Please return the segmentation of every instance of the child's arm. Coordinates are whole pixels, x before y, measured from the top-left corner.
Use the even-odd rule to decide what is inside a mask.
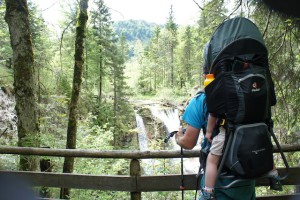
[[[210,112],[208,120],[207,128],[205,136],[211,143],[212,141],[212,134],[216,124],[216,117],[214,117]]]

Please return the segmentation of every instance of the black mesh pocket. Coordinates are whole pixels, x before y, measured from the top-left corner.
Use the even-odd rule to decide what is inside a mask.
[[[273,148],[268,130],[267,125],[263,123],[257,123],[255,124],[243,125],[238,127],[234,133],[232,142],[228,148],[230,148],[226,160],[226,166],[230,169],[236,174],[244,178],[257,178],[271,170],[273,167]]]

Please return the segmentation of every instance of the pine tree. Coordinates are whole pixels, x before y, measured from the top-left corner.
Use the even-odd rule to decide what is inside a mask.
[[[129,52],[127,43],[126,42],[124,33],[115,45],[111,46],[111,54],[110,77],[113,87],[113,108],[114,122],[113,126],[115,127],[114,138],[114,145],[117,146],[119,139],[119,134],[126,130],[121,130],[124,128],[123,124],[126,124],[127,118],[130,111],[125,100],[126,91],[128,88],[125,79],[124,71],[125,69],[125,61],[127,60]]]
[[[177,32],[178,26],[175,22],[174,14],[173,10],[173,6],[171,4],[169,15],[166,26],[166,28],[168,31],[170,36],[169,45],[170,63],[170,74],[171,72],[170,78],[170,82],[171,86],[174,86],[174,73],[175,69],[174,64],[174,51],[176,47],[177,43]]]
[[[107,57],[106,53],[106,49],[108,49],[112,40],[113,36],[112,31],[112,22],[110,18],[110,13],[103,0],[99,0],[95,1],[96,6],[94,10],[92,10],[91,15],[92,33],[92,37],[93,35],[96,45],[96,47],[97,51],[95,52],[94,59],[96,59],[97,65],[99,66],[99,70],[97,74],[98,74],[99,81],[98,96],[98,105],[100,105],[102,97],[103,89],[103,84],[104,78],[108,72],[106,71],[109,70],[105,67],[106,57]]]
[[[183,45],[181,52],[180,69],[181,69],[179,75],[180,73],[180,87],[182,88],[184,86],[186,81],[191,81],[192,79],[191,72],[192,74],[192,65],[193,47],[193,39],[192,30],[191,26],[187,26],[185,29],[184,34],[182,37],[182,41]]]

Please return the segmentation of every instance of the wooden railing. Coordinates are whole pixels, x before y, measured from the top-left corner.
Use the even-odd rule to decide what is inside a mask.
[[[147,176],[141,176],[141,169],[139,159],[168,158],[180,158],[181,156],[180,151],[169,151],[165,150],[159,151],[107,151],[72,149],[54,149],[18,147],[12,147],[0,146],[0,154],[32,155],[43,156],[68,157],[100,158],[127,159],[131,159],[130,166],[130,174],[127,176],[90,175],[84,174],[66,174],[60,173],[38,172],[12,171],[0,171],[0,174],[6,174],[18,176],[27,179],[29,179],[33,186],[39,186],[63,188],[90,189],[108,191],[126,191],[131,193],[131,199],[136,200],[141,199],[141,192],[162,191],[178,191],[181,183],[181,175]],[[300,168],[296,167],[292,167],[289,171],[289,175],[287,179],[283,181],[283,185],[300,185]],[[191,174],[189,175],[184,175],[185,190],[195,190],[197,183],[195,174]],[[259,197],[256,199],[273,199],[277,200],[286,199],[300,199],[300,194],[292,194],[272,196]],[[300,145],[282,145],[283,152],[293,152],[300,151]],[[183,158],[198,157],[199,155],[199,151],[193,150],[183,151]],[[256,183],[257,186],[268,186],[268,180],[264,179],[258,179]],[[274,152],[278,152],[277,148],[274,146]],[[283,169],[279,169],[283,175],[284,173]]]

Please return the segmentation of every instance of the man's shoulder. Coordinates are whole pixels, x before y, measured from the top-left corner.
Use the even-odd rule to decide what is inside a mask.
[[[204,89],[201,89],[197,91],[195,95],[195,97],[197,97],[203,95],[205,96],[205,92]]]
[[[205,97],[205,91],[203,90],[199,90],[195,95],[193,98],[194,99],[197,101],[201,101],[205,100],[206,95]]]
[[[201,105],[202,108],[205,104],[207,102],[205,101],[206,97],[205,92],[202,90],[201,90],[197,92],[193,98],[192,98],[190,103],[193,102],[193,104],[197,105]]]
[[[204,91],[203,91],[196,92],[198,93],[194,95],[194,96],[189,102],[186,108],[186,110],[192,110],[196,112],[200,115],[202,114],[200,113],[205,113],[206,111],[206,103],[205,99],[206,97]]]

